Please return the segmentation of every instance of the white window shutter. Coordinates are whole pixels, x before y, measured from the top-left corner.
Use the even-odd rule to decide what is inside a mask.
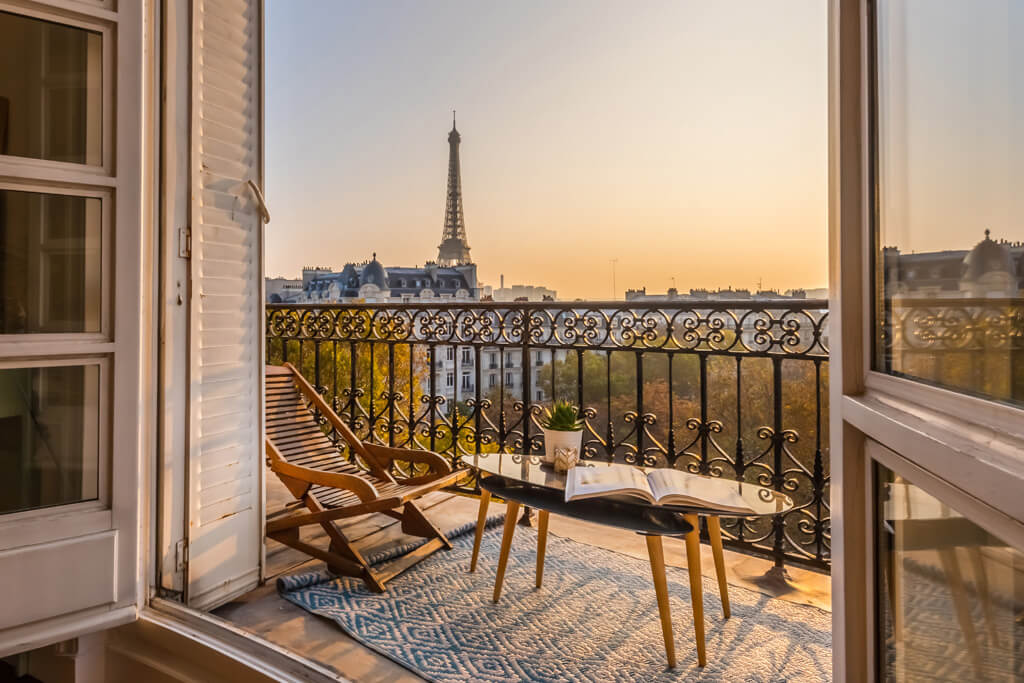
[[[190,422],[188,505],[188,604],[207,610],[253,588],[259,582],[262,556],[263,508],[262,390],[263,373],[262,216],[260,199],[249,183],[262,187],[261,52],[261,0],[193,0],[191,201]]]

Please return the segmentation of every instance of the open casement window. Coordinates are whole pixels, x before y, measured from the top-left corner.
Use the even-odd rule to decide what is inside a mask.
[[[170,4],[165,18],[168,62],[175,57],[188,77],[168,81],[168,115],[191,133],[182,155],[182,137],[169,130],[165,144],[169,189],[165,225],[190,225],[190,230],[167,231],[164,238],[165,333],[171,343],[165,345],[161,371],[166,389],[164,417],[168,424],[162,446],[164,479],[160,524],[161,562],[158,593],[200,609],[210,609],[258,585],[263,551],[263,441],[262,437],[263,327],[263,240],[261,87],[262,3],[257,0],[189,0]]]
[[[1014,0],[833,0],[831,7],[830,70],[830,265],[832,363],[833,593],[835,680],[1020,680],[1024,675],[1019,618],[1024,608],[1024,321],[1024,80],[1024,4]]]
[[[144,368],[148,362],[152,264],[144,257],[152,227],[144,212],[143,117],[143,3],[121,2],[115,10],[98,3],[0,2],[0,228],[0,585],[0,656],[134,619],[140,602],[140,473],[149,437]]]

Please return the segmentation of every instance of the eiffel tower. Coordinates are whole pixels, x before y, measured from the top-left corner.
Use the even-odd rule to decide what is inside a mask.
[[[467,241],[464,221],[459,153],[461,137],[455,126],[455,114],[453,110],[453,127],[448,136],[449,149],[449,160],[444,228],[438,255],[438,264],[446,267],[466,265],[472,263],[469,246]]]

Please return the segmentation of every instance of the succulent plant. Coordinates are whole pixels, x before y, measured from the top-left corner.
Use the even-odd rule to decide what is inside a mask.
[[[578,431],[583,429],[583,422],[579,419],[576,407],[565,401],[556,401],[547,414],[541,425],[546,429],[554,431]]]

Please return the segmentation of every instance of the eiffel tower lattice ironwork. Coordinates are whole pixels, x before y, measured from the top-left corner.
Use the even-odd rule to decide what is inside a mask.
[[[465,227],[461,186],[461,172],[459,152],[461,137],[455,126],[455,114],[453,110],[453,127],[448,136],[449,148],[449,162],[444,227],[441,244],[439,245],[438,260],[439,265],[446,266],[464,265],[472,263]]]

